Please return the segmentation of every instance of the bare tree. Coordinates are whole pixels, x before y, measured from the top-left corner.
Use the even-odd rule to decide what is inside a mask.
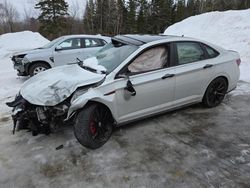
[[[73,19],[78,18],[79,18],[79,14],[80,8],[78,1],[73,1],[72,4],[69,9],[69,14]]]
[[[33,15],[34,15],[32,8],[25,8],[27,7],[24,8],[23,19],[21,23],[22,25],[22,29],[26,30],[30,30],[34,32],[37,32],[39,28],[39,22],[35,19]]]
[[[1,4],[0,5],[0,23],[5,29],[4,33],[5,32],[13,32],[14,30],[15,21],[16,21],[18,17],[18,13],[14,6],[6,0]]]

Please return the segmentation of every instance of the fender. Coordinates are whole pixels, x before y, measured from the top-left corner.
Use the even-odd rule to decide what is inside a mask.
[[[228,83],[230,83],[231,80],[229,75],[225,72],[219,72],[221,73],[216,73],[216,75],[207,82],[203,91],[204,91],[202,95],[202,99],[205,94],[210,83],[215,79],[219,77],[223,77],[226,78]],[[230,89],[229,87],[230,87],[228,84],[228,92]]]
[[[117,111],[115,103],[114,105],[115,97],[115,93],[114,93],[110,95],[105,95],[98,91],[92,88],[90,88],[87,92],[80,96],[78,98],[71,102],[71,105],[68,111],[66,120],[70,119],[75,113],[78,110],[84,108],[85,105],[89,102],[97,102],[102,104],[109,108],[111,112],[114,119],[115,120],[117,120]]]

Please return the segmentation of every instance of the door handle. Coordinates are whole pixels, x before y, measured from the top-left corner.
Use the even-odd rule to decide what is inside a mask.
[[[162,79],[164,79],[171,78],[175,76],[175,74],[167,74],[163,76]]]
[[[213,65],[212,64],[208,64],[203,67],[203,69],[205,69],[213,67]]]

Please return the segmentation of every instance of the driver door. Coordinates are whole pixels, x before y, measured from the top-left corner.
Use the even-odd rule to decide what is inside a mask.
[[[174,79],[175,72],[174,68],[169,68],[170,60],[170,45],[160,45],[146,50],[134,59],[127,67],[129,79],[133,85],[133,87],[136,92],[136,96],[130,95],[133,94],[126,89],[126,85],[128,78],[122,78],[116,81],[117,85],[116,96],[117,105],[118,123],[126,122],[132,120],[147,116],[171,108],[174,99],[175,77]]]
[[[83,50],[82,46],[81,38],[70,38],[72,39],[67,39],[58,45],[54,52],[54,60],[55,66],[59,66],[68,64],[75,63],[77,57],[81,56],[81,54]]]

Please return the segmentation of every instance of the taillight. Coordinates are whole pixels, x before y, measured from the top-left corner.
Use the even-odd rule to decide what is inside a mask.
[[[239,67],[241,63],[241,59],[237,59],[236,62]]]

